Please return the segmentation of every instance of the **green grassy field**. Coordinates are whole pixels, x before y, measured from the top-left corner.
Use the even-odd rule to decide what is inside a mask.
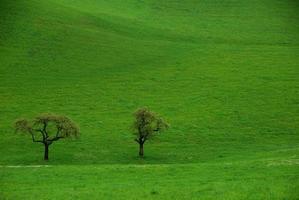
[[[175,0],[84,0],[22,0],[16,1],[0,0],[0,199],[199,199],[299,199],[299,13],[299,3],[293,0],[248,0],[187,0],[183,1]],[[80,125],[81,137],[77,140],[59,141],[50,147],[50,158],[48,162],[43,161],[43,146],[32,142],[30,137],[15,134],[12,125],[15,119],[21,117],[33,117],[42,112],[64,113]],[[169,131],[145,145],[145,159],[138,158],[138,147],[130,130],[133,119],[132,113],[140,106],[146,106],[162,115],[171,125]]]

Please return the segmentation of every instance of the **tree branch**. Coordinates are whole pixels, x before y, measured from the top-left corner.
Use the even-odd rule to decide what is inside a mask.
[[[35,140],[34,134],[32,132],[31,134],[33,143],[34,142],[44,143],[42,142],[44,141],[39,140]]]
[[[56,141],[62,138],[65,138],[61,136],[57,136],[59,137],[55,137],[51,139],[46,140],[52,142],[55,141]]]
[[[43,128],[43,132],[45,135],[46,140],[48,138],[48,134],[46,129],[47,127],[47,122],[44,121],[43,124],[44,125]]]
[[[46,137],[42,129],[33,129],[34,131],[39,132],[40,132],[43,138],[43,141],[47,140],[46,139]]]
[[[56,137],[58,137],[60,132],[60,131],[63,129],[59,127],[57,128]]]

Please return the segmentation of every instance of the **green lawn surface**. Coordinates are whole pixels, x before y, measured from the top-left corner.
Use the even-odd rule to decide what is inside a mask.
[[[184,0],[121,0],[42,0],[0,0],[0,199],[191,199],[299,199],[299,133],[299,3],[292,0],[248,0]],[[13,133],[13,122],[20,117],[32,118],[38,114],[46,112],[65,114],[79,124],[81,135],[79,139],[61,140],[50,146],[49,162],[42,161],[44,147],[31,141],[31,137]],[[133,119],[132,113],[143,105],[161,114],[171,125],[169,130],[145,144],[145,159],[138,158],[138,148],[130,129]]]

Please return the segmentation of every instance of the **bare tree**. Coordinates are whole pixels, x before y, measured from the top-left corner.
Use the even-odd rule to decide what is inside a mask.
[[[79,129],[77,125],[71,120],[65,116],[58,115],[52,114],[40,114],[32,120],[22,119],[17,120],[14,125],[15,131],[31,135],[32,140],[33,142],[42,143],[44,146],[44,160],[48,160],[49,147],[52,143],[61,139],[70,137],[75,136],[76,138],[79,134]]]
[[[147,108],[140,108],[134,113],[135,119],[133,126],[134,134],[136,136],[135,140],[139,145],[139,156],[143,158],[144,152],[144,143],[148,140],[152,138],[154,136],[168,128],[169,126],[164,120],[155,113],[151,111]]]

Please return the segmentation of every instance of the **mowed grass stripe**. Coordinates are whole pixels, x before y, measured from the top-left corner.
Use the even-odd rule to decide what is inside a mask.
[[[200,165],[195,164],[191,165],[153,165],[145,167],[123,165],[91,166],[57,166],[54,168],[37,168],[33,171],[29,169],[6,169],[2,177],[3,185],[2,192],[9,191],[17,186],[19,187],[18,194],[30,199],[31,198],[42,197],[42,194],[47,194],[47,198],[63,198],[70,199],[74,198],[79,194],[90,193],[91,196],[80,196],[84,199],[88,199],[91,197],[101,197],[134,198],[138,197],[134,195],[142,195],[145,199],[156,198],[161,199],[182,198],[186,197],[200,199],[207,195],[211,195],[215,198],[231,197],[231,199],[246,198],[250,199],[259,198],[283,197],[287,196],[291,198],[296,196],[295,188],[298,186],[298,182],[289,183],[281,187],[281,183],[285,180],[289,179],[296,180],[298,177],[296,166],[292,165],[283,165],[269,166],[259,162],[236,164],[230,165],[221,164],[215,165]],[[285,174],[276,176],[267,176],[278,171]],[[55,192],[55,187],[60,187],[64,188],[63,192]],[[13,193],[10,193],[9,197],[19,197]],[[118,192],[122,192],[121,197],[112,191]],[[22,174],[21,179],[15,179]],[[33,180],[31,177],[38,174]],[[264,185],[262,188],[256,184]],[[208,175],[213,173],[213,177]],[[266,188],[270,190],[265,191]]]

